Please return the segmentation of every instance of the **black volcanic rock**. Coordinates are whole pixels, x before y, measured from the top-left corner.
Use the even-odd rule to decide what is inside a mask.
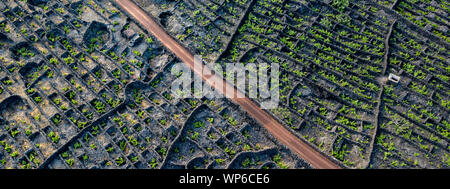
[[[37,6],[41,4],[45,4],[50,0],[28,0],[28,4],[29,3],[32,5]]]

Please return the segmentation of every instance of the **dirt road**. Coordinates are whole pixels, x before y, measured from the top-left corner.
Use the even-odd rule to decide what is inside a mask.
[[[201,76],[204,81],[212,86],[236,103],[258,122],[263,126],[277,139],[300,156],[303,159],[312,165],[313,167],[321,169],[338,169],[342,167],[333,162],[310,146],[299,139],[284,127],[270,115],[249,99],[247,98],[236,98],[240,95],[244,95],[218,75],[211,75],[207,76],[202,74],[203,69],[210,69],[205,66],[194,66],[194,56],[185,48],[176,41],[148,15],[145,11],[129,0],[114,0],[122,9],[131,16],[159,40],[161,41],[163,45],[174,53],[180,60],[186,64],[197,74]],[[216,87],[217,82],[222,85],[222,89]],[[233,89],[231,90],[223,90],[225,89]]]

